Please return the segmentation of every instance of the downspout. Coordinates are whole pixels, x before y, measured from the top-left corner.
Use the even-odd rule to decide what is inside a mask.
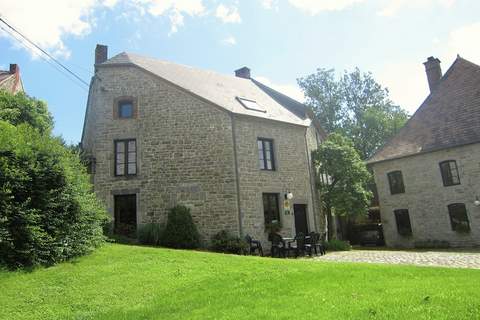
[[[239,232],[239,236],[241,237],[243,236],[242,215],[241,206],[240,193],[239,170],[237,151],[237,146],[235,130],[236,129],[235,122],[235,117],[233,113],[230,113],[231,120],[232,126],[232,132],[233,150],[234,154],[235,176],[236,183],[237,199],[238,220]]]
[[[318,232],[317,228],[318,224],[315,209],[315,203],[316,201],[315,196],[314,183],[315,181],[312,172],[312,167],[311,156],[309,152],[307,140],[307,138],[308,126],[305,131],[304,140],[305,138],[305,145],[307,160],[308,169],[310,180],[310,184],[311,194],[312,204],[313,208],[312,209],[314,221],[314,226],[316,231]],[[319,206],[317,209],[321,208]]]

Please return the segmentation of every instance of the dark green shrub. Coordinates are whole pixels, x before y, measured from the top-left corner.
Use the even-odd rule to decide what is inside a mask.
[[[243,254],[248,249],[248,244],[242,239],[237,236],[234,236],[227,232],[228,231],[223,230],[218,233],[212,237],[211,250],[218,252],[238,254]]]
[[[49,265],[88,253],[104,241],[102,226],[107,218],[106,212],[97,200],[90,183],[89,178],[79,160],[78,156],[67,150],[61,141],[26,124],[15,126],[0,120],[0,263],[10,268],[27,267],[38,265]]]
[[[198,248],[200,245],[200,239],[199,234],[190,214],[190,209],[180,204],[169,210],[167,223],[163,234],[161,244],[167,247],[189,249]]]
[[[150,245],[159,245],[161,240],[162,233],[162,229],[160,225],[156,223],[149,223],[140,226],[137,232],[137,236],[138,240],[141,244]]]
[[[352,249],[352,247],[348,241],[344,241],[336,239],[333,239],[325,243],[326,252],[327,251],[348,251]]]

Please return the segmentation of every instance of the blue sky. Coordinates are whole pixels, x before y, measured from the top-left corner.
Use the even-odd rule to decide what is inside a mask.
[[[250,0],[243,1],[203,0],[49,0],[38,1],[18,0],[0,0],[0,15],[64,63],[88,82],[93,72],[93,54],[96,43],[109,45],[109,56],[128,51],[229,74],[241,66],[250,66],[254,77],[295,98],[302,99],[302,94],[296,84],[296,79],[314,72],[318,68],[335,68],[338,72],[358,66],[362,71],[371,71],[378,82],[389,88],[393,100],[412,114],[427,95],[428,88],[422,63],[431,55],[441,58],[444,72],[458,55],[480,64],[480,1],[454,0]],[[61,135],[69,142],[77,143],[80,139],[87,96],[86,89],[76,84],[39,58],[33,49],[26,49],[0,30],[0,69],[8,69],[9,63],[19,63],[26,93],[46,101],[55,119],[55,133]]]

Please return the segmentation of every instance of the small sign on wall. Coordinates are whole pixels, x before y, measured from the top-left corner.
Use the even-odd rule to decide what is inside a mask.
[[[290,200],[286,199],[284,199],[283,206],[284,211],[284,215],[291,215],[292,213]]]

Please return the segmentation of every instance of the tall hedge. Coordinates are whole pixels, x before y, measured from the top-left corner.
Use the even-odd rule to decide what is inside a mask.
[[[95,197],[87,174],[77,155],[68,150],[59,138],[52,137],[48,126],[42,126],[46,123],[41,121],[41,128],[33,127],[31,121],[8,123],[4,117],[0,122],[0,263],[10,268],[28,267],[39,265],[49,265],[88,253],[103,242],[102,226],[107,218],[105,210]],[[9,114],[21,114],[12,107]],[[22,110],[22,105],[17,106]]]

